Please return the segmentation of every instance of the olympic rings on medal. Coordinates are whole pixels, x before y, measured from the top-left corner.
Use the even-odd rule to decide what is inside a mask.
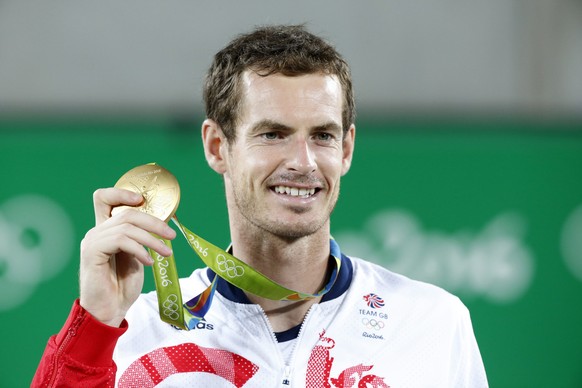
[[[164,309],[162,313],[167,317],[172,320],[176,320],[180,317],[178,311],[180,307],[176,302],[177,302],[178,298],[175,294],[170,294],[162,304],[162,306]]]
[[[386,324],[382,321],[374,319],[372,319],[362,318],[362,323],[366,328],[371,329],[380,330],[384,328]]]
[[[233,260],[227,259],[224,255],[220,254],[216,256],[216,261],[218,265],[218,269],[224,274],[226,274],[230,279],[238,277],[243,276],[244,272],[244,268],[240,265],[236,265]]]

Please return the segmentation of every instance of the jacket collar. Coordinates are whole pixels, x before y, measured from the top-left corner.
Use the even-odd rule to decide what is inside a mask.
[[[351,283],[353,275],[353,266],[351,260],[340,252],[339,251],[339,257],[341,258],[341,264],[337,279],[329,292],[324,295],[321,300],[321,303],[337,298],[347,291]],[[241,289],[231,284],[225,280],[219,277],[217,280],[216,290],[224,297],[231,301],[244,304],[252,304],[252,303]],[[211,282],[217,274],[209,268],[208,268],[206,273]],[[229,246],[228,250],[230,254],[233,248]],[[336,243],[335,246],[340,250]]]

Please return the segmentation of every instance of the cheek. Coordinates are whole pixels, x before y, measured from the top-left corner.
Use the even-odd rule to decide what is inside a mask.
[[[339,181],[341,177],[344,173],[344,168],[343,161],[339,153],[335,152],[328,155],[323,155],[320,159],[318,165],[319,168],[326,180],[328,180],[328,183],[335,186],[339,185]]]
[[[285,154],[283,150],[265,149],[263,150],[258,150],[251,155],[247,155],[244,165],[245,165],[245,173],[252,176],[252,179],[265,179],[275,171],[281,160],[281,156]]]
[[[243,186],[252,187],[260,185],[264,180],[268,178],[274,169],[275,164],[272,157],[266,152],[253,152],[245,154],[231,160],[229,172],[232,180],[237,182],[237,186]]]

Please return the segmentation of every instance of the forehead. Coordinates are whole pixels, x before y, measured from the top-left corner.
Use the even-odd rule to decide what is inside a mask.
[[[342,88],[340,83],[336,76],[317,73],[294,76],[288,76],[278,73],[266,76],[261,76],[252,71],[246,71],[242,77],[241,123],[267,119],[279,121],[285,124],[292,125],[299,121],[334,121],[341,126],[343,101]]]

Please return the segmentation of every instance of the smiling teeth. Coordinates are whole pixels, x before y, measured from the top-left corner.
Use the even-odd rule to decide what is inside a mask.
[[[306,198],[312,196],[315,192],[315,188],[308,189],[300,188],[294,188],[283,186],[276,186],[275,188],[275,192],[281,194],[285,194],[296,197],[301,197]]]

